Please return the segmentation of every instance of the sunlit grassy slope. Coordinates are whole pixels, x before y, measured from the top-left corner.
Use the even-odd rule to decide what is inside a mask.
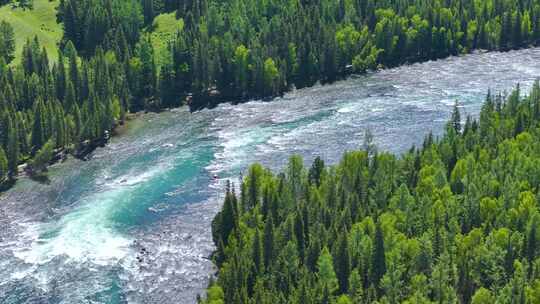
[[[63,32],[62,26],[56,22],[56,8],[58,4],[58,0],[48,1],[50,0],[34,0],[34,6],[32,10],[25,10],[18,8],[13,9],[10,4],[0,7],[0,20],[5,20],[13,26],[15,32],[16,42],[16,57],[14,62],[19,62],[20,60],[22,47],[28,38],[32,38],[37,35],[40,42],[46,49],[49,56],[52,60],[56,60],[57,56],[57,44],[61,39]]]
[[[46,49],[51,60],[56,60],[57,56],[57,44],[61,40],[63,33],[62,25],[56,22],[56,10],[59,0],[34,0],[34,6],[32,10],[17,8],[13,8],[9,4],[0,7],[0,20],[5,20],[11,24],[15,30],[16,42],[16,57],[14,61],[16,63],[20,62],[21,52],[24,44],[28,38],[32,38],[37,35],[40,42]],[[156,17],[152,26],[149,30],[151,34],[156,56],[158,67],[166,60],[168,43],[175,35],[175,33],[183,28],[183,19],[177,20],[174,12],[171,13],[161,14]]]
[[[175,12],[164,14],[157,15],[154,20],[151,31],[151,36],[155,51],[156,59],[156,63],[160,66],[165,62],[167,54],[167,50],[168,44],[171,39],[175,37],[176,32],[183,28],[183,20],[181,19],[177,20],[175,17]]]

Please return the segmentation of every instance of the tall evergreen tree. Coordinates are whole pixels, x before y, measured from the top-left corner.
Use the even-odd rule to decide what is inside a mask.
[[[333,263],[333,258],[329,251],[327,247],[324,247],[320,253],[319,258],[317,262],[318,276],[319,281],[323,290],[327,290],[327,292],[332,293],[338,289],[338,282],[334,268]]]
[[[456,101],[454,104],[451,117],[451,125],[457,134],[458,133],[461,131],[461,116],[460,114],[458,102]]]
[[[351,271],[351,264],[349,252],[348,239],[348,235],[345,230],[341,232],[337,244],[337,252],[335,262],[335,267],[337,275],[339,286],[339,293],[344,294],[348,292],[349,284],[349,278]]]
[[[8,163],[5,152],[4,151],[2,147],[0,147],[0,184],[6,181],[6,180],[8,176]]]
[[[9,23],[4,20],[0,21],[0,57],[2,57],[6,63],[10,63],[14,59],[15,51],[15,36],[13,28]]]
[[[271,268],[274,255],[274,228],[272,216],[271,216],[267,218],[264,230],[264,237],[263,244],[264,256],[263,254],[264,260],[264,264],[265,268],[267,271]]]
[[[376,226],[374,244],[374,249],[372,257],[372,277],[373,275],[372,281],[377,289],[379,287],[379,283],[382,278],[386,272],[386,257],[385,253],[386,253],[384,246],[384,238],[382,229],[379,223]]]

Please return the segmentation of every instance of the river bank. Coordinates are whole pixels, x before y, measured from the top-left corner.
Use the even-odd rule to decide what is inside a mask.
[[[120,136],[113,136],[109,144],[94,151],[90,161],[85,162],[72,158],[49,169],[49,185],[23,178],[0,198],[0,302],[9,304],[62,302],[67,304],[88,302],[103,303],[196,303],[197,294],[202,293],[215,269],[208,257],[214,249],[210,228],[211,221],[220,208],[227,179],[235,180],[250,164],[257,162],[276,171],[282,169],[291,154],[301,154],[308,164],[315,156],[321,156],[327,164],[334,164],[344,153],[362,146],[364,129],[371,129],[379,150],[399,153],[422,141],[426,132],[432,129],[435,136],[442,133],[456,99],[460,101],[462,115],[477,115],[489,88],[494,92],[509,90],[520,82],[524,92],[540,74],[540,48],[504,53],[477,54],[406,66],[352,78],[332,84],[293,91],[271,102],[253,101],[237,105],[222,104],[212,110],[206,109],[192,113],[186,107],[160,113],[148,113],[133,121]],[[149,251],[141,262],[137,261],[140,249],[135,242]]]
[[[88,156],[98,148],[103,147],[108,143],[111,137],[119,137],[126,133],[130,127],[136,120],[143,119],[145,114],[149,112],[142,111],[132,113],[128,113],[123,121],[117,122],[112,129],[109,136],[108,132],[103,138],[92,141],[86,141],[81,143],[78,148],[65,148],[55,149],[51,159],[43,171],[39,172],[34,172],[32,171],[28,161],[17,165],[18,171],[15,177],[7,180],[0,184],[0,195],[14,186],[19,179],[24,178],[30,178],[36,181],[48,183],[47,172],[50,167],[66,161],[70,158],[73,158],[85,161],[89,160]],[[169,111],[166,109],[160,112]]]
[[[188,95],[186,99],[185,104],[189,107],[192,112],[207,108],[213,109],[223,103],[239,104],[255,100],[271,101],[277,98],[281,98],[286,95],[298,89],[293,85],[285,89],[277,94],[267,96],[263,94],[249,95],[230,95],[224,94],[215,88],[211,88],[199,96]],[[385,66],[380,64],[373,69],[368,69],[361,73],[355,73],[352,69],[351,65],[344,67],[341,73],[337,74],[335,80],[326,82],[319,80],[315,81],[312,85],[299,88],[300,89],[308,89],[314,86],[321,85],[331,85],[337,82],[344,81],[351,77],[359,77],[387,70],[395,69],[401,67],[432,62],[461,57],[479,54],[512,52],[529,49],[538,47],[532,44],[516,49],[496,49],[492,50],[482,49],[473,49],[467,52],[456,55],[450,55],[446,57],[420,60],[414,61],[407,61],[395,66]]]
[[[42,172],[33,173],[28,162],[23,163],[18,166],[18,171],[15,178],[8,180],[0,185],[0,195],[14,185],[19,178],[24,177],[35,177],[36,181],[46,180],[46,176],[47,168],[59,162],[64,162],[69,156],[84,160],[87,160],[87,156],[93,152],[97,147],[102,147],[109,141],[108,134],[102,138],[92,141],[86,141],[80,144],[78,148],[68,148],[58,149],[54,151],[53,156],[48,165]],[[243,97],[239,96],[235,97],[226,96],[213,92],[216,90],[209,90],[208,102],[203,106],[192,105],[188,102],[180,107],[189,107],[191,111],[199,111],[206,108],[214,108],[223,103],[230,103],[235,105],[251,101],[257,97]],[[454,58],[459,58],[464,56],[490,53],[498,53],[498,51],[492,51],[477,49],[465,54],[433,60],[414,62],[406,62],[402,65],[398,67],[385,68],[381,66],[376,70],[367,72],[362,74],[355,74],[350,71],[342,75],[336,81],[343,81],[351,77],[360,77],[390,69],[395,69],[412,65],[433,62],[442,61]],[[119,136],[127,129],[127,125],[130,120],[135,119],[148,112],[140,111],[139,112],[127,114],[126,119],[116,124],[111,131],[111,136]],[[282,92],[280,96],[274,96],[263,98],[264,101],[270,101],[277,98],[283,98],[283,94],[291,93],[291,91],[286,92]],[[161,109],[155,113],[170,111],[172,109]],[[519,52],[519,50],[506,50],[503,52]],[[332,85],[333,82],[322,85]],[[321,84],[317,82],[316,86]],[[293,88],[292,92],[297,90]]]

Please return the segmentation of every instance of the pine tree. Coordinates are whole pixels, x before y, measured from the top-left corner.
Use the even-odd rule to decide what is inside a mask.
[[[256,229],[253,244],[253,250],[252,257],[255,273],[257,274],[261,273],[264,269],[264,258],[262,244],[259,229]]]
[[[325,285],[321,288],[323,288],[322,292],[322,296],[320,302],[320,304],[331,304],[331,293],[330,289],[328,285]]]
[[[328,248],[324,247],[321,252],[318,259],[317,264],[318,276],[320,284],[323,289],[328,289],[329,293],[332,293],[338,289],[338,280],[334,268],[333,258],[330,254]]]
[[[81,139],[83,126],[81,114],[79,107],[76,103],[75,103],[72,110],[74,123],[74,128],[72,132],[72,137],[74,142],[76,146],[78,145]]]
[[[10,119],[9,122],[8,141],[6,153],[7,158],[8,162],[8,169],[10,177],[16,176],[18,169],[19,156],[19,152],[20,146],[19,148],[18,131],[17,124],[15,120]]]
[[[315,184],[318,188],[320,186],[321,180],[322,175],[324,170],[324,161],[319,157],[317,157],[314,161],[309,171],[309,180],[311,184]]]
[[[16,113],[16,122],[17,120],[19,126],[18,129],[18,133],[19,155],[21,159],[23,157],[22,156],[30,154],[30,147],[28,135],[30,133],[28,123],[29,118],[26,117],[29,117],[22,112],[20,111]]]
[[[513,14],[513,23],[512,21],[513,27],[513,34],[512,32],[513,44],[514,48],[519,48],[522,44],[522,16],[520,11],[518,11]]]
[[[0,57],[2,57],[6,63],[10,63],[14,59],[15,47],[15,36],[13,28],[9,23],[4,20],[0,22]]]
[[[263,244],[264,256],[263,254],[264,260],[264,265],[266,270],[268,271],[271,267],[274,255],[274,228],[273,219],[270,215],[266,221],[266,222],[264,230],[264,237]]]
[[[237,217],[236,219],[237,210],[237,206],[235,206],[235,201],[233,192],[227,192],[224,206],[220,216],[221,218],[221,227],[219,228],[221,232],[221,239],[226,247],[228,243],[229,235],[231,234],[236,225]]]
[[[68,41],[64,52],[68,59],[69,71],[69,82],[73,88],[74,96],[74,101],[78,101],[80,96],[75,94],[81,89],[80,78],[78,65],[77,52],[72,42]],[[69,90],[69,84],[67,89]],[[66,90],[66,95],[68,92]]]
[[[454,104],[450,122],[451,122],[451,126],[455,131],[456,133],[460,133],[461,129],[461,116],[460,114],[458,102],[456,101]]]
[[[75,90],[72,82],[70,81],[68,82],[67,83],[67,87],[65,91],[65,95],[63,98],[64,105],[64,109],[69,113],[73,113],[75,107],[79,108],[78,107],[78,103],[77,103]]]
[[[137,54],[141,61],[140,80],[141,80],[140,87],[139,95],[136,97],[143,99],[147,99],[155,96],[157,84],[157,68],[155,62],[154,50],[152,45],[150,36],[146,36],[146,37],[142,39],[137,49]]]
[[[301,213],[297,211],[294,218],[295,220],[294,226],[295,236],[297,243],[297,247],[299,257],[301,262],[303,263],[305,256],[305,251],[306,243],[304,235],[305,232],[304,225]]]
[[[1,146],[0,148],[0,184],[6,181],[7,175],[8,177],[8,162],[3,148]]]
[[[163,65],[159,74],[159,87],[161,102],[162,106],[167,107],[171,107],[180,105],[180,101],[178,96],[176,92],[175,81],[175,77],[174,72],[170,64],[166,63],[168,64]]]
[[[500,46],[502,49],[506,49],[510,48],[511,39],[512,35],[512,14],[509,12],[505,12],[501,19],[502,19],[502,22],[500,34]]]
[[[53,73],[55,77],[55,83],[56,97],[59,101],[64,102],[64,98],[66,94],[67,79],[66,74],[66,70],[64,62],[64,57],[61,51],[59,51],[58,65],[55,65],[55,73]]]
[[[9,130],[11,125],[11,121],[10,112],[6,111],[2,112],[4,113],[0,113],[0,146],[5,147],[7,147],[8,143],[9,135]]]
[[[348,234],[346,230],[341,230],[343,231],[339,234],[339,238],[337,244],[337,250],[335,262],[335,267],[337,275],[339,286],[339,292],[342,294],[347,293],[349,285],[349,278],[351,270],[351,262],[349,253],[348,238]]]
[[[249,170],[248,177],[248,187],[247,191],[248,195],[246,198],[248,202],[244,202],[243,207],[243,211],[248,210],[254,207],[259,203],[260,189],[260,181],[262,174],[262,166],[256,164],[251,166]]]
[[[384,238],[382,229],[378,223],[376,229],[374,244],[374,248],[372,258],[372,278],[371,282],[374,284],[376,288],[379,288],[380,281],[386,272],[385,250],[384,245]]]
[[[30,39],[27,39],[27,40],[23,47],[22,56],[22,66],[26,75],[30,75],[36,71],[34,59],[34,51],[33,53],[32,43]]]
[[[154,4],[154,0],[143,0],[143,9],[144,21],[145,25],[150,25],[152,22],[155,15]]]
[[[529,231],[527,235],[526,242],[526,256],[530,266],[532,263],[536,257],[537,247],[537,219],[538,218],[534,217],[530,224]]]
[[[52,140],[48,140],[41,148],[36,154],[35,156],[30,163],[31,169],[32,167],[33,172],[38,173],[42,171],[46,170],[46,168],[51,159],[52,159],[54,151],[54,143]]]
[[[46,138],[45,137],[45,117],[43,101],[38,99],[34,106],[34,111],[33,126],[32,131],[31,144],[33,151],[37,151],[45,142]]]

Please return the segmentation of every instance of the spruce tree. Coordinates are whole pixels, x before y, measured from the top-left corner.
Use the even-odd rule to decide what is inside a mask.
[[[526,255],[527,259],[529,263],[529,265],[532,265],[532,263],[536,257],[537,247],[537,217],[535,216],[531,221],[529,229],[526,240],[526,249],[525,247]]]
[[[266,270],[268,271],[269,270],[273,260],[274,254],[274,227],[273,220],[272,216],[269,216],[266,221],[264,232],[263,248],[264,252],[264,265]]]
[[[227,192],[224,206],[220,216],[221,218],[221,228],[220,226],[221,234],[221,239],[226,246],[228,243],[229,236],[232,232],[236,225],[237,206],[235,206],[235,201],[233,197],[235,195],[231,192]]]
[[[302,263],[303,263],[305,256],[305,250],[306,244],[304,234],[305,232],[303,220],[300,211],[296,211],[294,219],[295,220],[294,227],[295,236],[297,243],[297,247],[299,257]]]
[[[337,249],[335,263],[335,267],[337,275],[339,286],[339,292],[342,294],[347,293],[349,285],[349,278],[351,270],[351,262],[349,253],[348,238],[348,234],[346,230],[342,230],[339,234],[339,238],[337,244]]]
[[[334,268],[333,258],[329,251],[327,247],[324,247],[320,254],[317,262],[318,278],[322,288],[327,289],[330,293],[334,293],[338,288],[338,280]]]
[[[259,229],[256,229],[253,244],[253,250],[252,257],[255,273],[258,274],[264,271],[264,261],[263,248]]]
[[[8,176],[8,162],[3,148],[1,146],[0,148],[0,184],[6,181],[6,180]]]
[[[311,184],[315,184],[318,188],[320,185],[321,179],[324,169],[324,162],[320,157],[316,157],[309,171],[309,180]]]
[[[32,169],[35,173],[39,173],[40,171],[44,171],[51,160],[53,156],[54,150],[54,143],[52,140],[48,140],[41,148],[42,149],[38,150],[34,158],[31,160],[30,165]]]
[[[453,129],[454,129],[456,133],[460,133],[461,129],[461,117],[459,109],[458,101],[455,101],[452,112],[451,119],[451,125]]]
[[[72,86],[74,94],[80,90],[80,78],[78,65],[77,52],[72,42],[68,41],[66,45],[64,53],[65,53],[68,59],[69,71],[69,82]],[[78,101],[78,95],[74,95],[74,100]]]
[[[9,23],[4,20],[0,21],[0,57],[2,57],[6,63],[10,63],[14,59],[15,47],[15,36],[13,28]]]
[[[44,106],[42,100],[38,100],[34,106],[34,112],[32,132],[31,143],[32,148],[35,152],[43,145],[46,139],[45,136],[45,121],[44,117],[45,115],[44,110],[45,112]]]
[[[386,272],[385,250],[384,245],[384,238],[383,234],[382,229],[379,223],[376,226],[376,230],[374,244],[374,248],[372,258],[372,278],[371,282],[373,283],[376,288],[379,288],[380,281]]]
[[[150,25],[152,22],[155,15],[154,4],[154,0],[143,0],[143,9],[144,21],[145,25]]]
[[[15,120],[10,119],[10,122],[8,134],[8,140],[6,154],[8,161],[8,170],[11,178],[17,174],[20,150],[20,144],[18,138],[18,131],[17,124]]]

